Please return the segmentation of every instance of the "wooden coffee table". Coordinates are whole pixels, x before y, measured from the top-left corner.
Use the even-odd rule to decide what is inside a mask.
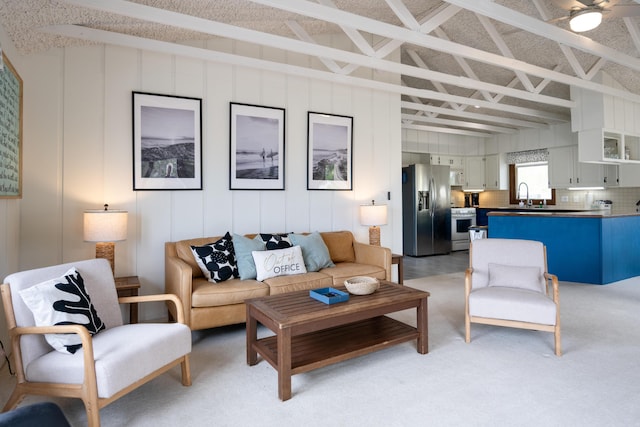
[[[430,293],[384,281],[374,294],[364,296],[350,295],[349,301],[328,305],[311,298],[308,291],[300,291],[246,300],[247,363],[252,366],[258,363],[258,353],[278,371],[278,396],[283,401],[291,398],[291,376],[362,355],[408,341],[417,340],[417,351],[421,354],[428,354],[428,315],[427,300]],[[417,328],[416,328],[383,315],[410,308],[417,308]],[[275,335],[257,340],[257,322],[270,329]],[[346,291],[344,287],[335,288]]]

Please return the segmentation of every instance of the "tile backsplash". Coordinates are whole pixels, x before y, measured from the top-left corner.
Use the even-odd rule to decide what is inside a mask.
[[[612,200],[612,213],[630,213],[636,211],[636,204],[640,199],[640,188],[636,187],[631,188],[612,188],[604,190],[593,191],[571,190],[556,190],[556,203],[555,207],[559,208],[574,209],[584,209],[586,200]],[[486,191],[479,194],[479,207],[500,207],[509,206],[509,191]],[[452,188],[451,197],[452,206],[464,206],[464,193],[460,190]],[[566,197],[567,202],[561,201]]]

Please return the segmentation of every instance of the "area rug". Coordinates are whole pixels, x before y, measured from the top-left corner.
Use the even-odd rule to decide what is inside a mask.
[[[603,286],[561,282],[562,358],[553,354],[553,334],[473,324],[471,344],[464,343],[463,276],[458,273],[406,281],[405,285],[429,291],[429,354],[417,354],[415,341],[292,377],[293,398],[283,403],[277,398],[277,372],[263,359],[254,367],[246,365],[244,325],[193,332],[192,374],[193,386],[182,387],[178,368],[160,377],[101,410],[102,426],[362,426],[405,426],[410,425],[455,426],[463,425],[480,426],[510,425],[527,426],[619,426],[636,425],[640,419],[640,319],[638,312],[640,301],[640,277]],[[74,426],[86,425],[84,407],[78,399],[55,399]],[[13,384],[5,369],[0,374],[0,398],[6,399]],[[396,319],[415,325],[415,309],[393,314]],[[51,399],[29,396],[20,405]]]

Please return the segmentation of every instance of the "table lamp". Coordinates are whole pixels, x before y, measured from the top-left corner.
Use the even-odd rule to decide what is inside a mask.
[[[375,201],[373,199],[371,205],[360,205],[360,223],[363,225],[369,225],[369,244],[372,245],[380,246],[380,225],[384,225],[387,224],[387,205],[375,205]]]
[[[108,210],[108,204],[104,204],[104,210],[84,210],[84,241],[91,242],[96,242],[96,258],[106,258],[110,263],[112,271],[115,273],[115,242],[126,240],[127,234],[127,211],[121,210]]]

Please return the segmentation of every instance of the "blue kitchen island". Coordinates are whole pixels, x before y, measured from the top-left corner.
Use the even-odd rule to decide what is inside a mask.
[[[496,238],[529,239],[543,242],[546,246],[549,272],[558,276],[559,280],[595,284],[606,284],[640,275],[640,214],[611,214],[606,211],[596,211],[561,213],[534,209],[530,212],[488,212],[489,237]]]

